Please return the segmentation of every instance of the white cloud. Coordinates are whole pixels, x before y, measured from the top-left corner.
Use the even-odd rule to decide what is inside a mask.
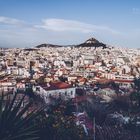
[[[37,25],[34,27],[41,28],[48,30],[57,31],[57,32],[68,31],[80,32],[85,33],[91,33],[100,31],[104,31],[114,34],[119,34],[120,32],[110,28],[106,26],[102,26],[98,25],[89,24],[82,22],[81,22],[74,20],[57,19],[56,19],[52,18],[53,19],[44,19],[42,22],[44,23],[41,25]]]
[[[8,17],[0,16],[0,25],[4,25],[18,27],[16,28],[21,27],[23,28],[26,29],[24,28],[29,29],[35,29],[33,25],[29,23],[22,20],[16,19],[17,18],[12,18]]]
[[[13,18],[6,17],[0,16],[0,23],[3,24],[17,25],[25,24],[24,23],[24,21]]]
[[[42,20],[42,24],[40,25],[33,25],[29,23],[22,20],[17,19],[8,17],[0,16],[0,24],[3,25],[8,25],[18,27],[23,27],[25,29],[29,28],[34,30],[42,28],[50,31],[59,32],[66,32],[64,31],[71,33],[69,32],[91,33],[103,32],[107,32],[113,34],[120,34],[120,32],[115,30],[111,28],[106,26],[90,24],[73,20],[57,19],[53,18],[47,19]]]

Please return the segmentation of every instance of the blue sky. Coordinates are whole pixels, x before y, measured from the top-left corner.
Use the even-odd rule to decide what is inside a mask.
[[[125,47],[136,48],[140,48],[140,1],[138,0],[0,0],[0,47],[31,47],[38,44],[43,43],[66,44],[77,44],[82,42],[91,37],[94,37],[103,42],[112,45]]]

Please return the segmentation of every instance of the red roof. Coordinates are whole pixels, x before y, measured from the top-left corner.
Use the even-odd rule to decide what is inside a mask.
[[[133,83],[133,80],[129,80],[125,79],[127,80],[123,79],[116,79],[113,81],[120,82],[124,82],[129,83]]]
[[[73,86],[64,82],[51,82],[49,87],[44,87],[45,90],[53,90],[62,89],[71,88]]]

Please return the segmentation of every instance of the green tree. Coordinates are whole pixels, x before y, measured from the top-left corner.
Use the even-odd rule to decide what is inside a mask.
[[[140,106],[140,77],[136,78],[135,78],[133,82],[134,82],[134,92],[130,95],[130,99],[133,100],[133,99],[137,101],[138,103],[139,108]]]
[[[28,112],[30,107],[32,106],[32,101],[31,101],[24,107],[22,107],[22,104],[25,98],[25,96],[23,96],[21,100],[18,103],[16,99],[17,95],[16,93],[11,101],[10,99],[6,100],[5,99],[4,95],[1,95],[0,98],[0,140],[34,140],[39,139],[38,131],[39,131],[37,127],[34,122],[37,117],[40,114],[41,110],[34,110],[31,112],[30,113]]]
[[[75,120],[76,119],[75,116],[70,113],[70,109],[71,110],[68,106],[70,106],[67,103],[62,101],[63,102],[56,103],[56,105],[51,105],[48,110],[47,113],[47,118],[42,119],[42,122],[40,134],[42,136],[41,139],[42,140],[47,140],[45,139],[54,140],[86,140],[87,138],[87,137],[84,132],[82,126],[77,126]]]

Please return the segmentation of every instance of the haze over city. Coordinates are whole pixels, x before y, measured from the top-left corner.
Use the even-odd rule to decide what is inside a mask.
[[[17,0],[0,0],[0,47],[33,47],[40,44],[45,43],[59,44],[63,45],[78,44],[82,42],[91,37],[94,37],[107,44],[124,47],[131,48],[139,48],[140,46],[139,35],[140,37],[140,1],[138,0],[130,1],[132,0],[119,0],[115,1],[111,0],[106,1],[104,0],[45,0],[25,0],[21,1]]]

